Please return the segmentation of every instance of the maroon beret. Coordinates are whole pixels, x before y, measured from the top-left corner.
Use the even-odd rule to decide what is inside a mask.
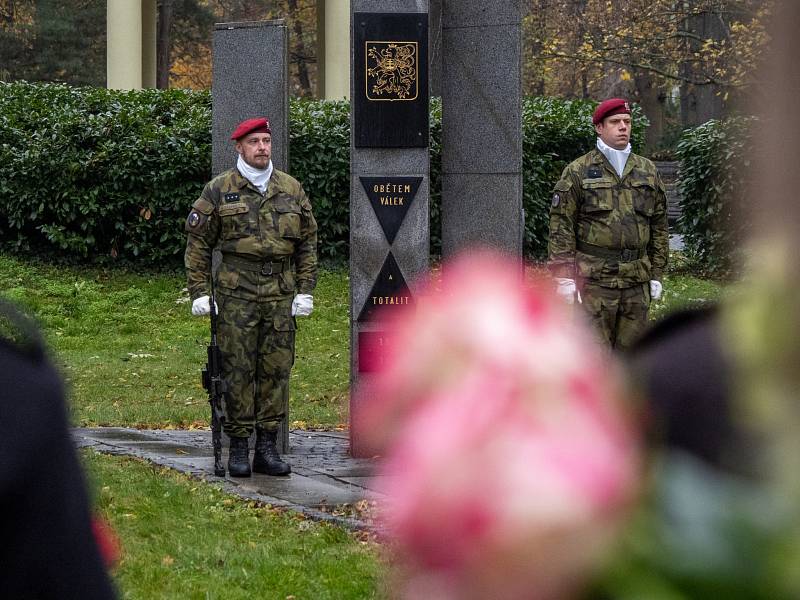
[[[230,139],[238,141],[241,138],[251,133],[258,132],[271,133],[270,125],[268,119],[263,117],[249,119],[240,123],[233,132]]]
[[[619,114],[631,114],[630,106],[627,100],[620,98],[612,98],[601,102],[596,108],[593,114],[592,121],[595,125],[599,124],[607,117]]]

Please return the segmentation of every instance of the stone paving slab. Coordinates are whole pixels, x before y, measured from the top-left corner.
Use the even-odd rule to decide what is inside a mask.
[[[275,506],[295,510],[315,519],[333,522],[351,529],[375,530],[373,523],[358,511],[347,509],[364,500],[375,500],[374,481],[370,476],[375,468],[374,459],[355,459],[349,456],[347,434],[340,432],[310,431],[291,431],[289,435],[289,453],[284,456],[292,466],[292,473],[284,478],[255,474],[250,478],[217,477],[213,475],[213,454],[210,430],[142,430],[106,427],[73,429],[73,435],[78,447],[87,447],[103,453],[134,456],[222,486],[227,492]],[[223,443],[223,460],[227,465],[227,443]]]

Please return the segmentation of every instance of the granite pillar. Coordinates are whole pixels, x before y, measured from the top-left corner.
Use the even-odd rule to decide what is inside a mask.
[[[212,102],[212,176],[236,166],[237,154],[230,136],[237,124],[246,119],[265,115],[270,120],[272,140],[272,161],[275,168],[288,171],[289,154],[288,59],[288,31],[283,19],[274,21],[227,23],[216,24],[213,37]],[[278,446],[283,453],[288,452],[288,422],[285,418],[279,429]],[[218,264],[219,257],[215,256],[214,265]]]
[[[212,170],[213,176],[236,165],[237,156],[229,136],[238,123],[245,119],[261,116],[269,118],[272,130],[273,148],[272,160],[275,167],[281,170],[288,170],[289,155],[288,112],[288,30],[283,20],[256,22],[216,23],[213,38],[212,104],[213,110],[212,141]]]
[[[414,304],[418,279],[427,272],[429,263],[428,48],[428,0],[351,0],[351,158],[350,221],[351,367],[351,390],[356,390],[374,376],[382,361],[381,347],[384,333],[376,316],[398,304]],[[407,67],[399,81],[400,87],[387,88],[369,73],[385,68],[383,81],[393,80],[399,61]],[[354,456],[362,455],[357,428],[351,426],[350,450]],[[369,402],[372,398],[351,394],[351,417],[359,411],[358,402]],[[379,56],[389,57],[385,63],[378,64]]]
[[[490,3],[480,0],[442,0],[442,254],[446,258],[468,248],[483,246],[521,257],[524,231],[522,192],[521,71],[522,51],[521,24],[522,0],[500,0]]]

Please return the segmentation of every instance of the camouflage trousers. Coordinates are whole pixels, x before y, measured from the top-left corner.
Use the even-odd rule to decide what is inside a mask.
[[[275,432],[287,412],[289,375],[294,362],[295,323],[291,313],[292,298],[276,301],[252,301],[219,294],[217,300],[219,306],[218,341],[222,356],[222,374],[227,386],[225,432],[228,436],[249,437],[254,427]]]
[[[650,301],[649,283],[638,284],[625,288],[609,288],[586,281],[581,288],[582,306],[587,315],[591,325],[602,342],[609,347],[621,351],[628,349],[647,327]]]

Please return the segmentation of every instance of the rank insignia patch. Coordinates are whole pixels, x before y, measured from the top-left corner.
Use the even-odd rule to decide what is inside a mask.
[[[588,178],[594,179],[598,178],[602,178],[603,174],[601,169],[596,167],[592,167],[588,170],[587,177]]]
[[[224,196],[224,200],[226,203],[229,202],[234,202],[238,201],[240,196],[239,193],[226,193]]]

